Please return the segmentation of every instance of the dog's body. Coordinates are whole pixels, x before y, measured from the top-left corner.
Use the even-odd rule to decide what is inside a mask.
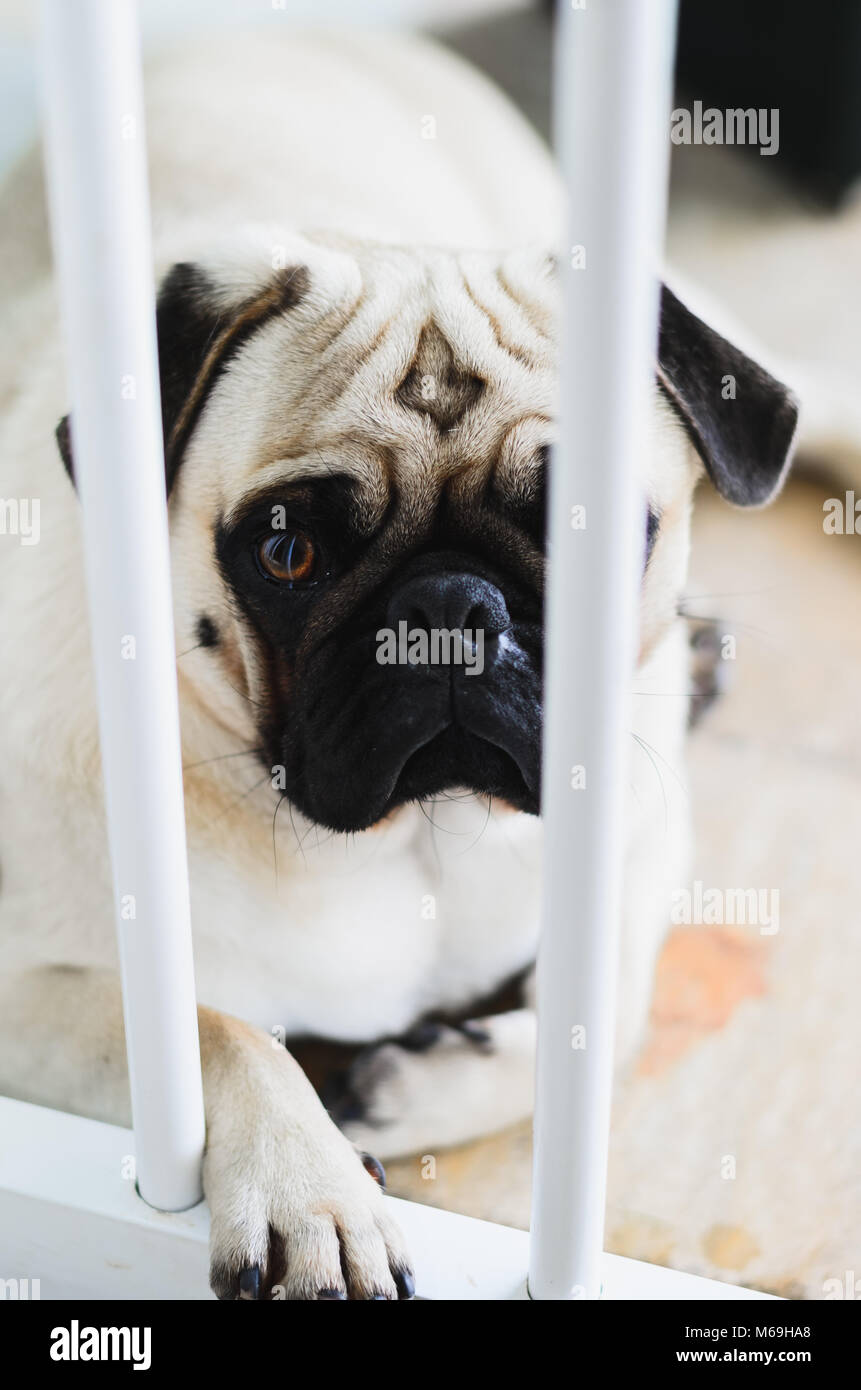
[[[405,1257],[375,1187],[276,1038],[308,1036],[370,1045],[349,1077],[348,1137],[385,1155],[461,1140],[521,1117],[530,1107],[534,1036],[528,975],[536,950],[540,846],[537,804],[542,556],[539,462],[554,432],[554,283],[544,250],[554,243],[560,199],[548,155],[495,91],[439,51],[411,39],[247,39],[176,54],[152,74],[149,121],[178,657],[195,949],[208,1123],[206,1190],[213,1212],[213,1284],[223,1296],[254,1296],[280,1276],[268,1229],[288,1246],[288,1296],[394,1294],[409,1287]],[[76,496],[58,456],[52,429],[67,407],[41,218],[26,169],[10,185],[0,219],[0,261],[15,292],[11,337],[4,350],[2,496],[41,499],[41,545],[0,545],[4,679],[0,696],[3,961],[0,1090],[113,1121],[129,1121]],[[664,371],[641,475],[657,533],[644,578],[640,664],[636,673],[619,1038],[623,1059],[640,1037],[671,887],[683,882],[687,835],[681,761],[690,685],[687,636],[675,613],[687,561],[690,497],[702,469],[691,436],[719,488],[736,501],[763,501],[779,483],[792,430],[776,383],[753,381],[754,415],[773,409],[782,427],[759,434],[765,459],[732,460],[713,420],[701,421],[679,348],[689,320],[665,298]],[[517,714],[500,734],[501,694],[462,708],[457,744],[443,727],[423,765],[424,734],[386,775],[387,746],[412,719],[410,698],[387,718],[379,670],[363,710],[329,633],[359,594],[383,588],[391,612],[401,600],[393,572],[421,585],[423,554],[441,555],[459,583],[472,548],[482,613],[502,604],[496,665],[501,689],[518,688]],[[255,499],[325,490],[336,476],[364,552],[346,579],[293,636],[271,637],[294,603],[248,570],[245,531]],[[480,1029],[441,1028],[422,1049],[396,1040],[431,1015],[470,1017]],[[522,999],[485,1019],[478,1003],[522,975]],[[74,425],[59,437],[68,470],[74,472]],[[339,721],[376,720],[372,738]],[[488,761],[473,768],[475,734]],[[265,655],[282,644],[283,669]]]

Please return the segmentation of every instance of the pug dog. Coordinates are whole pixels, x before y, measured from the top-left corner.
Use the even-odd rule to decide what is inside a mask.
[[[212,1289],[222,1299],[391,1299],[411,1297],[414,1276],[371,1159],[460,1142],[523,1117],[531,1106],[534,1040],[531,973],[537,945],[545,502],[557,410],[557,309],[560,188],[544,147],[492,86],[439,48],[407,35],[268,34],[200,42],[160,59],[148,77],[148,118],[158,289],[157,313],[194,934],[207,1131],[204,1184],[212,1219]],[[0,540],[4,677],[0,691],[0,829],[2,953],[0,1087],[7,1095],[120,1124],[130,1119],[76,490],[74,413],[68,416],[37,163],[28,161],[8,181],[0,214],[0,264],[8,313],[2,364],[2,497],[39,505],[39,543],[7,530]],[[641,1035],[672,885],[683,881],[687,835],[681,764],[691,679],[689,642],[677,608],[686,573],[692,493],[703,472],[731,504],[767,503],[784,479],[797,415],[791,393],[663,289],[652,424],[638,457],[643,490],[641,629],[634,695],[618,1042],[622,1065]],[[380,660],[383,633],[457,634],[469,661]],[[355,1051],[324,1106],[296,1058],[311,1041]]]

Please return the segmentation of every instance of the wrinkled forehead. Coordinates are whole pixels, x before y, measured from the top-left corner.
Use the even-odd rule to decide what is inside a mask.
[[[186,455],[185,474],[195,472],[210,499],[217,490],[219,512],[228,519],[254,494],[279,485],[338,474],[352,479],[358,502],[370,512],[385,510],[393,494],[418,497],[450,486],[478,493],[490,487],[522,493],[541,472],[544,450],[552,440],[556,410],[555,275],[546,255],[528,251],[500,257],[481,253],[405,252],[395,248],[370,248],[359,253],[330,255],[321,271],[308,265],[301,299],[287,311],[273,313],[256,328],[216,383]]]

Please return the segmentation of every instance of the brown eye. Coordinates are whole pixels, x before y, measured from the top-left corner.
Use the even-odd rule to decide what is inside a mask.
[[[313,541],[307,533],[289,530],[282,533],[273,533],[258,545],[258,560],[265,574],[282,583],[297,584],[307,583],[313,579],[317,566],[317,556]]]

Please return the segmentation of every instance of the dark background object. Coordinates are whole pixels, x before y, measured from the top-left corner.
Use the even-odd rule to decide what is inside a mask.
[[[676,71],[678,105],[691,106],[695,99],[717,109],[779,109],[779,151],[773,156],[760,156],[757,148],[738,147],[745,158],[755,158],[767,173],[790,179],[805,196],[834,207],[861,172],[861,0],[701,0],[681,0]],[[493,77],[547,139],[550,134],[550,84],[553,3],[547,0],[531,9],[503,14],[439,33],[438,37]]]
[[[778,108],[780,152],[768,161],[827,204],[835,205],[861,171],[861,3],[857,0],[748,0],[720,0],[720,4],[701,0],[681,0],[676,75],[684,105],[696,99],[716,108]],[[747,152],[759,160],[756,148]]]

